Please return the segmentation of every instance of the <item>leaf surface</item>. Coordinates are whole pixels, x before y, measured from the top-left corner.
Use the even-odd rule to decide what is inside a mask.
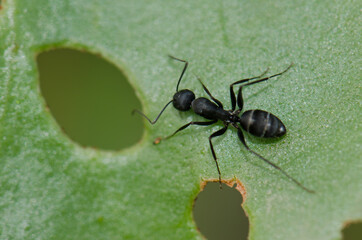
[[[202,120],[190,112],[182,113],[169,108],[154,127],[145,123],[146,133],[139,145],[120,152],[110,152],[80,147],[66,137],[45,107],[39,88],[35,57],[41,50],[57,47],[69,47],[99,54],[120,68],[129,78],[143,104],[145,113],[154,117],[172,96],[183,65],[166,58],[170,54],[189,61],[190,67],[180,88],[192,89],[197,96],[206,96],[194,75],[200,76],[213,95],[230,108],[228,85],[234,81],[258,75],[270,66],[270,73],[280,72],[291,62],[296,63],[291,70],[277,79],[244,89],[245,109],[263,109],[271,112],[283,120],[288,130],[287,136],[277,141],[261,140],[245,134],[250,148],[274,162],[317,194],[310,194],[302,190],[279,173],[246,151],[237,139],[236,130],[231,130],[214,141],[223,179],[238,178],[246,188],[247,196],[244,206],[250,218],[250,239],[336,239],[344,222],[362,218],[361,137],[360,43],[361,35],[359,4],[355,1],[228,1],[213,3],[209,1],[88,1],[3,0],[0,15],[0,170],[0,239],[202,239],[192,219],[193,201],[199,191],[201,180],[218,178],[207,140],[208,136],[223,125],[191,127],[169,140],[155,146],[151,143],[156,137],[168,135],[184,124],[194,119]]]

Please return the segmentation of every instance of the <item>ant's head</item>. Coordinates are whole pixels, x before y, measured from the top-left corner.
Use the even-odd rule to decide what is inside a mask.
[[[190,110],[192,101],[195,99],[195,95],[192,91],[187,89],[184,89],[179,91],[174,94],[172,102],[173,102],[173,106],[177,109],[181,111],[186,111]]]

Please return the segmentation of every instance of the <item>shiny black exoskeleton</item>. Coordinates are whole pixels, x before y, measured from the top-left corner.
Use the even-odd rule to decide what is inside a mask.
[[[185,129],[191,125],[199,125],[206,126],[214,124],[220,120],[225,126],[209,136],[209,142],[212,154],[215,161],[219,176],[220,187],[221,185],[221,174],[212,142],[212,138],[219,136],[225,133],[229,126],[236,128],[240,140],[247,150],[278,170],[299,186],[305,190],[312,193],[313,191],[307,188],[288,174],[278,166],[252,150],[248,146],[245,141],[244,135],[241,129],[257,137],[266,138],[273,138],[280,137],[286,134],[286,129],[281,120],[271,113],[261,110],[249,110],[242,113],[243,105],[242,88],[246,86],[262,82],[281,75],[290,69],[292,64],[288,66],[285,70],[281,72],[268,77],[262,78],[268,70],[259,76],[240,80],[235,82],[230,85],[230,94],[232,110],[225,110],[221,102],[212,96],[209,91],[199,78],[198,79],[202,85],[204,90],[211,99],[203,97],[195,98],[195,94],[189,89],[178,90],[179,85],[188,65],[187,61],[171,56],[170,57],[175,60],[186,63],[184,67],[177,84],[175,93],[172,100],[166,104],[154,121],[152,121],[140,111],[134,110],[143,116],[152,124],[156,123],[163,112],[171,102],[175,108],[181,111],[187,111],[191,109],[197,114],[209,120],[204,122],[190,122],[181,127],[172,134],[166,137],[156,139],[154,143],[158,143],[163,139],[167,139],[173,136],[180,131]],[[235,95],[233,86],[240,84],[237,97]],[[235,108],[237,104],[238,109]]]

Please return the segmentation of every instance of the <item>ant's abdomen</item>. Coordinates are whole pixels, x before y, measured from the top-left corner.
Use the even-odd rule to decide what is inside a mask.
[[[258,137],[267,138],[279,137],[285,135],[286,129],[284,125],[279,118],[268,112],[261,110],[248,110],[243,113],[240,118],[240,123],[243,129],[253,135]]]

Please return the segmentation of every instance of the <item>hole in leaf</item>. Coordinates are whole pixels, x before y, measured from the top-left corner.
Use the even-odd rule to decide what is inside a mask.
[[[247,239],[249,228],[249,221],[241,206],[243,199],[241,193],[236,188],[241,187],[234,182],[229,186],[223,183],[221,190],[218,182],[207,182],[205,187],[198,195],[195,201],[193,211],[194,219],[199,230],[208,240],[213,240],[226,239],[230,240],[237,239]]]
[[[140,109],[141,105],[126,77],[118,68],[104,59],[93,54],[81,51],[69,49],[57,49],[41,53],[37,56],[37,60],[40,78],[40,89],[52,114],[65,133],[73,140],[83,146],[89,146],[107,150],[119,150],[131,146],[140,140],[143,132],[143,126],[142,119],[131,116],[132,109]]]
[[[350,222],[346,224],[342,230],[343,240],[360,240],[362,237],[362,222],[360,221],[356,221],[354,222]]]

